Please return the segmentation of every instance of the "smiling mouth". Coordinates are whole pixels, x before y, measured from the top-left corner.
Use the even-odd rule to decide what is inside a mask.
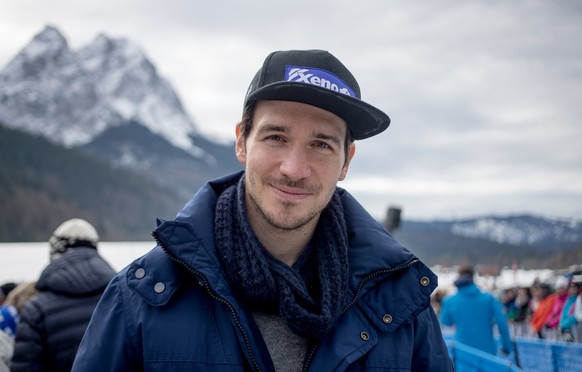
[[[296,201],[302,200],[310,196],[312,193],[303,189],[300,189],[286,186],[276,185],[270,185],[277,195],[282,198],[286,200],[298,200]]]

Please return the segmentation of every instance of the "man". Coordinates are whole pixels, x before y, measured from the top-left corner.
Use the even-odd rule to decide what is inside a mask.
[[[16,328],[16,338],[11,371],[70,371],[75,355],[93,311],[98,302],[103,291],[116,272],[110,266],[97,252],[98,234],[92,225],[81,219],[71,219],[61,224],[50,237],[50,263],[42,272],[36,284],[37,295],[27,301],[20,315],[20,321]]]
[[[175,371],[212,371],[237,370],[274,371],[371,369],[384,370],[446,371],[452,368],[436,317],[430,305],[430,295],[438,283],[435,275],[413,255],[397,243],[347,192],[336,187],[337,182],[345,178],[355,150],[354,142],[383,132],[391,122],[385,113],[360,100],[359,84],[345,66],[327,51],[279,51],[269,55],[251,83],[245,101],[243,118],[236,128],[236,155],[246,170],[207,183],[172,221],[161,222],[153,234],[159,245],[115,277],[98,306],[73,364],[76,371],[124,370]]]
[[[455,340],[459,342],[493,355],[497,355],[497,347],[494,337],[493,327],[496,323],[501,339],[501,352],[506,355],[511,352],[511,343],[508,325],[500,303],[494,296],[479,289],[474,282],[474,269],[469,266],[462,266],[458,272],[458,276],[454,283],[457,288],[457,293],[444,299],[439,317],[442,324],[446,326],[455,326]]]

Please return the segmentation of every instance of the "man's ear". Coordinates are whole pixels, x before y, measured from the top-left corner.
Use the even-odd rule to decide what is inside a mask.
[[[240,122],[235,126],[236,141],[235,146],[236,156],[240,163],[244,165],[245,163],[246,165],[246,145],[244,136],[242,133],[242,126]]]
[[[349,147],[348,154],[346,154],[347,158],[343,167],[340,174],[339,181],[343,181],[345,179],[352,159],[355,154],[355,149],[356,147],[354,142],[352,142]]]

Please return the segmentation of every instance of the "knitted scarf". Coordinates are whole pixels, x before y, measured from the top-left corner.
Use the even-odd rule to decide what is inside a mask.
[[[215,217],[215,231],[217,252],[230,284],[251,309],[282,315],[293,332],[309,340],[319,339],[334,326],[343,307],[348,280],[347,235],[342,205],[337,191],[322,212],[315,232],[309,245],[292,267],[275,258],[261,244],[251,228],[247,218],[244,197],[245,178],[243,174],[238,184],[228,187],[218,199]]]

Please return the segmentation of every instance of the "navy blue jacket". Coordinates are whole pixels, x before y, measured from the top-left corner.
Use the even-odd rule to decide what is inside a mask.
[[[154,232],[159,245],[123,270],[113,279],[96,309],[76,357],[73,371],[245,371],[250,370],[273,371],[273,366],[259,331],[250,314],[232,291],[216,256],[214,238],[214,214],[217,197],[227,186],[237,182],[241,172],[207,183],[172,221],[163,222]],[[379,370],[449,371],[452,367],[437,319],[430,305],[430,295],[438,283],[436,276],[414,256],[397,243],[346,191],[339,189],[345,210],[349,241],[350,280],[348,293],[349,301],[337,326],[316,345],[311,345],[304,360],[304,370],[321,371],[374,369]]]

